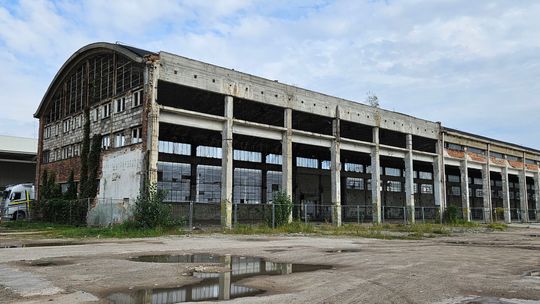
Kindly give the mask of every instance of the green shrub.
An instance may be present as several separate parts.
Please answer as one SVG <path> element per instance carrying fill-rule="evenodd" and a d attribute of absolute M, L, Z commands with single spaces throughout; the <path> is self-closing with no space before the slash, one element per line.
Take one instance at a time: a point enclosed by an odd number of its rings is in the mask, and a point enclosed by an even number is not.
<path fill-rule="evenodd" d="M 443 214 L 443 218 L 445 223 L 453 224 L 457 224 L 459 220 L 459 208 L 451 205 L 447 207 Z"/>
<path fill-rule="evenodd" d="M 172 217 L 172 210 L 171 206 L 163 203 L 165 192 L 157 190 L 156 184 L 152 184 L 147 189 L 143 189 L 139 195 L 135 203 L 135 207 L 133 217 L 136 226 L 140 228 L 151 228 L 172 226 L 176 224 Z"/>
<path fill-rule="evenodd" d="M 58 199 L 43 200 L 34 205 L 34 212 L 39 214 L 41 220 L 52 223 L 61 224 L 67 224 L 79 226 L 86 226 L 87 204 L 87 200 L 72 200 Z"/>
<path fill-rule="evenodd" d="M 273 199 L 273 204 L 274 212 L 273 210 L 274 216 L 272 216 L 272 209 L 269 208 L 269 210 L 265 212 L 265 219 L 268 225 L 268 226 L 272 227 L 272 223 L 274 223 L 275 227 L 279 227 L 289 223 L 289 216 L 292 211 L 293 203 L 290 197 L 287 193 L 279 191 L 275 193 Z"/>
<path fill-rule="evenodd" d="M 504 208 L 499 207 L 495 209 L 495 221 L 502 220 L 504 220 L 504 210 L 505 212 Z"/>

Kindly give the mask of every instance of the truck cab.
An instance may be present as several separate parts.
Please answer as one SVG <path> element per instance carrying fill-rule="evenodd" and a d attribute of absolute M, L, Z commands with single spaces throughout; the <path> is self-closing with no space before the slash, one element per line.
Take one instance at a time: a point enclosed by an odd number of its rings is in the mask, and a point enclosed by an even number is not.
<path fill-rule="evenodd" d="M 29 215 L 30 209 L 35 197 L 35 189 L 33 184 L 28 183 L 26 184 L 20 184 L 9 186 L 5 189 L 3 193 L 2 210 L 2 218 L 7 219 L 18 220 L 27 218 Z"/>

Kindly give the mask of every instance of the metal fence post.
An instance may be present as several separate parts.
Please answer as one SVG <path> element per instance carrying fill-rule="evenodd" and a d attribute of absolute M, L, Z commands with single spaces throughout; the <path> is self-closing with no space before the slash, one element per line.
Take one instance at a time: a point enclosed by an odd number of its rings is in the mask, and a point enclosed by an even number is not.
<path fill-rule="evenodd" d="M 234 206 L 233 210 L 234 214 L 234 223 L 236 227 L 238 224 L 238 212 L 239 206 L 238 208 L 238 203 L 237 203 L 232 206 Z"/>
<path fill-rule="evenodd" d="M 422 222 L 425 223 L 425 212 L 424 207 L 421 207 L 422 218 Z"/>
<path fill-rule="evenodd" d="M 306 225 L 308 223 L 307 212 L 307 208 L 305 204 L 303 205 L 304 209 L 304 219 Z"/>
<path fill-rule="evenodd" d="M 88 224 L 88 217 L 90 210 L 90 198 L 87 198 L 86 200 L 87 204 L 86 214 L 85 218 L 87 226 Z"/>
<path fill-rule="evenodd" d="M 360 224 L 360 207 L 361 206 L 357 205 L 357 223 Z"/>
<path fill-rule="evenodd" d="M 112 202 L 112 198 L 109 199 L 110 203 L 110 225 L 112 225 L 113 221 L 113 209 Z"/>
<path fill-rule="evenodd" d="M 382 206 L 381 223 L 382 222 L 386 221 L 385 220 L 385 206 Z"/>
<path fill-rule="evenodd" d="M 272 204 L 272 228 L 275 228 L 275 204 Z"/>
<path fill-rule="evenodd" d="M 190 231 L 193 230 L 193 219 L 194 209 L 194 205 L 193 201 L 190 201 L 189 206 L 189 217 L 188 221 L 189 225 L 189 229 Z"/>
<path fill-rule="evenodd" d="M 402 207 L 403 211 L 404 217 L 403 215 L 404 220 L 404 224 L 407 224 L 407 207 L 403 207 L 403 209 Z"/>

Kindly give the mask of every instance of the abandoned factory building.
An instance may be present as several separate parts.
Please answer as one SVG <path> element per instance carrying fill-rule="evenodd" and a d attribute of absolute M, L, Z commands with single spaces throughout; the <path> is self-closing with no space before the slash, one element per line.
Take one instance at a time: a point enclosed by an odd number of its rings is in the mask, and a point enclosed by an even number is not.
<path fill-rule="evenodd" d="M 413 211 L 422 208 L 441 211 L 452 205 L 459 207 L 466 220 L 483 219 L 489 222 L 497 209 L 506 222 L 514 220 L 526 221 L 539 219 L 539 173 L 540 151 L 444 127 L 438 123 L 330 96 L 161 51 L 157 53 L 119 44 L 95 43 L 83 47 L 69 58 L 54 77 L 35 114 L 40 122 L 36 184 L 44 170 L 55 171 L 59 183 L 66 183 L 72 169 L 78 181 L 85 108 L 89 108 L 91 133 L 103 136 L 98 198 L 119 199 L 133 204 L 146 178 L 167 192 L 165 202 L 177 203 L 190 201 L 221 204 L 221 222 L 230 227 L 232 204 L 270 204 L 276 191 L 287 192 L 294 202 L 308 208 L 312 218 L 327 216 L 336 226 L 359 209 L 346 206 L 365 207 L 375 223 L 393 216 L 392 209 Z"/>

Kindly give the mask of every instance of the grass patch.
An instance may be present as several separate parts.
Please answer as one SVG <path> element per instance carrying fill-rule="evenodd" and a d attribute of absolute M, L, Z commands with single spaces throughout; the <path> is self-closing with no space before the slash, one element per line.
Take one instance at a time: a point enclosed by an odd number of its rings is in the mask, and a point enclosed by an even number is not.
<path fill-rule="evenodd" d="M 491 224 L 487 224 L 487 228 L 500 231 L 504 231 L 507 230 L 508 226 L 506 224 L 500 223 L 489 223 Z"/>
<path fill-rule="evenodd" d="M 224 233 L 229 234 L 241 234 L 245 235 L 258 234 L 272 234 L 295 233 L 299 233 L 310 234 L 315 232 L 315 226 L 311 224 L 306 224 L 302 222 L 295 221 L 291 223 L 280 226 L 276 228 L 271 228 L 266 225 L 239 225 L 229 230 L 225 230 Z"/>
<path fill-rule="evenodd" d="M 133 238 L 154 237 L 166 235 L 180 235 L 185 233 L 180 227 L 173 227 L 139 228 L 130 222 L 114 225 L 110 227 L 89 227 L 81 226 L 81 227 L 41 222 L 19 221 L 8 222 L 0 224 L 9 231 L 17 232 L 26 231 L 43 231 L 43 236 L 54 238 Z"/>
<path fill-rule="evenodd" d="M 420 223 L 410 225 L 400 224 L 383 224 L 379 225 L 365 224 L 345 224 L 339 227 L 328 224 L 315 225 L 298 221 L 293 222 L 273 229 L 265 225 L 239 225 L 230 230 L 223 230 L 219 228 L 202 232 L 191 232 L 201 234 L 220 232 L 227 234 L 248 235 L 297 234 L 307 234 L 325 236 L 349 236 L 382 239 L 395 239 L 414 240 L 445 235 L 449 235 L 453 232 L 462 232 L 454 228 L 489 229 L 503 231 L 507 229 L 507 225 L 501 223 L 483 224 L 471 222 L 457 222 L 452 224 Z M 139 228 L 132 222 L 123 223 L 104 228 L 92 227 L 80 227 L 42 222 L 26 221 L 11 221 L 0 224 L 4 230 L 16 232 L 31 231 L 43 231 L 42 236 L 56 238 L 134 238 L 155 237 L 167 235 L 180 235 L 188 233 L 180 226 L 149 228 Z"/>
<path fill-rule="evenodd" d="M 409 225 L 395 224 L 373 225 L 345 224 L 339 227 L 337 227 L 327 224 L 316 225 L 299 222 L 293 222 L 273 229 L 265 225 L 239 225 L 230 230 L 223 231 L 227 234 L 251 235 L 256 234 L 291 234 L 295 233 L 310 234 L 326 236 L 352 236 L 368 238 L 387 239 L 421 239 L 425 237 L 432 237 L 435 235 L 446 235 L 450 234 L 450 229 L 441 224 L 421 224 Z"/>

